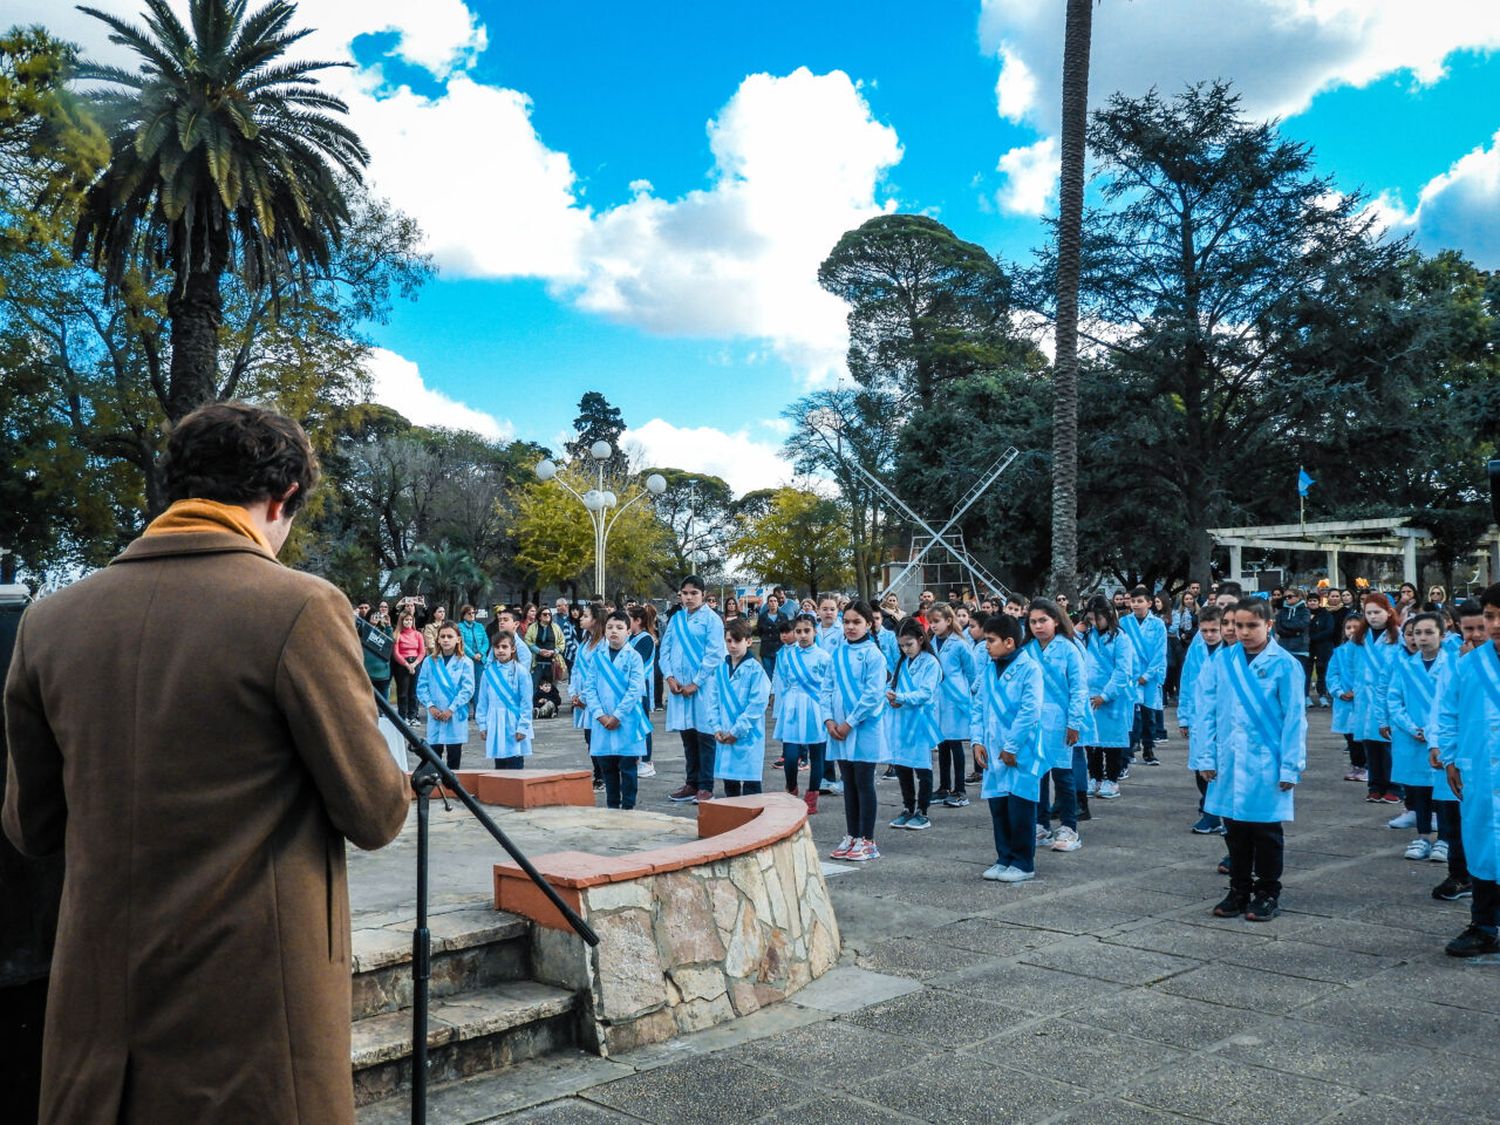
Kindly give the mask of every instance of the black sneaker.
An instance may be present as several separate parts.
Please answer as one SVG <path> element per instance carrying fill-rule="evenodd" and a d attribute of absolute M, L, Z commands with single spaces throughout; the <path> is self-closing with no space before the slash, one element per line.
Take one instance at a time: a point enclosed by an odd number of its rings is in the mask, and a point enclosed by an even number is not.
<path fill-rule="evenodd" d="M 1500 937 L 1471 923 L 1461 935 L 1446 945 L 1445 951 L 1449 956 L 1465 958 L 1500 953 Z"/>
<path fill-rule="evenodd" d="M 1147 752 L 1143 757 L 1144 763 L 1149 766 L 1160 766 L 1160 761 L 1154 752 Z"/>
<path fill-rule="evenodd" d="M 946 788 L 940 788 L 932 793 L 931 799 L 933 803 L 940 803 L 946 800 L 951 794 L 950 790 Z"/>
<path fill-rule="evenodd" d="M 1212 910 L 1213 916 L 1223 918 L 1237 917 L 1244 913 L 1248 904 L 1248 897 L 1232 891 Z"/>
<path fill-rule="evenodd" d="M 1466 898 L 1471 898 L 1473 893 L 1472 883 L 1458 880 L 1450 876 L 1432 890 L 1432 897 L 1437 900 L 1446 901 L 1455 901 Z"/>
<path fill-rule="evenodd" d="M 1077 818 L 1080 822 L 1092 820 L 1092 814 L 1087 804 L 1083 802 L 1080 806 L 1077 814 Z"/>
<path fill-rule="evenodd" d="M 982 771 L 976 769 L 969 773 L 965 779 L 967 783 L 972 784 L 979 782 L 983 779 L 983 775 Z"/>
<path fill-rule="evenodd" d="M 1264 895 L 1256 897 L 1245 912 L 1246 921 L 1259 922 L 1265 922 L 1269 921 L 1279 914 L 1279 900 L 1274 897 Z"/>

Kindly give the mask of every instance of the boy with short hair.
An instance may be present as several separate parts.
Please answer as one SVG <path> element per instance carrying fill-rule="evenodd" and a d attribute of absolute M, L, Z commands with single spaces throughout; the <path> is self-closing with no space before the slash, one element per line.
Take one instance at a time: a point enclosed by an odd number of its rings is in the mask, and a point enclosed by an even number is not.
<path fill-rule="evenodd" d="M 1500 584 L 1493 584 L 1481 596 L 1486 642 L 1459 657 L 1438 688 L 1432 754 L 1444 767 L 1449 786 L 1461 803 L 1461 837 L 1472 888 L 1471 921 L 1467 929 L 1444 948 L 1450 956 L 1465 958 L 1500 953 L 1500 806 L 1494 795 L 1500 788 L 1500 668 Z"/>
<path fill-rule="evenodd" d="M 727 623 L 725 629 L 726 660 L 720 665 L 710 685 L 709 701 L 716 746 L 714 777 L 724 784 L 726 796 L 761 794 L 765 747 L 765 716 L 769 700 L 770 685 L 763 668 L 749 653 L 753 632 L 752 626 L 745 618 L 734 618 Z"/>
<path fill-rule="evenodd" d="M 1197 753 L 1204 741 L 1201 732 L 1195 732 L 1200 679 L 1205 666 L 1221 646 L 1221 621 L 1223 614 L 1218 605 L 1207 605 L 1200 611 L 1197 632 L 1184 659 L 1180 680 L 1177 715 L 1180 736 L 1187 740 L 1189 768 L 1193 771 L 1200 797 L 1198 803 L 1199 819 L 1190 829 L 1196 834 L 1224 834 L 1221 819 L 1204 811 L 1203 798 L 1207 785 L 1199 770 L 1213 767 L 1200 764 Z"/>
<path fill-rule="evenodd" d="M 998 861 L 983 873 L 984 879 L 1009 883 L 1028 881 L 1035 878 L 1036 811 L 1043 765 L 1041 715 L 1045 675 L 1039 661 L 1019 657 L 1023 632 L 1019 618 L 1004 613 L 991 616 L 984 624 L 987 659 L 980 662 L 972 703 L 972 749 L 976 763 L 984 767 L 981 795 L 989 801 Z"/>
<path fill-rule="evenodd" d="M 1237 644 L 1215 655 L 1213 674 L 1203 683 L 1201 717 L 1206 724 L 1204 752 L 1212 763 L 1200 772 L 1208 785 L 1204 800 L 1205 812 L 1223 817 L 1230 856 L 1230 892 L 1212 911 L 1216 917 L 1244 916 L 1249 921 L 1266 922 L 1278 915 L 1284 857 L 1284 822 L 1294 818 L 1293 790 L 1306 766 L 1306 715 L 1302 665 L 1270 638 L 1273 609 L 1263 598 L 1239 601 L 1233 613 Z"/>
<path fill-rule="evenodd" d="M 630 625 L 629 615 L 619 610 L 610 613 L 604 625 L 605 648 L 594 657 L 591 673 L 585 681 L 584 694 L 591 734 L 588 745 L 592 756 L 598 758 L 605 786 L 607 808 L 633 810 L 638 792 L 638 765 L 644 753 L 650 725 L 640 702 L 645 692 L 645 669 L 640 656 L 628 642 Z"/>
<path fill-rule="evenodd" d="M 1167 658 L 1167 636 L 1165 624 L 1151 610 L 1151 593 L 1144 585 L 1137 585 L 1129 593 L 1130 612 L 1120 618 L 1121 630 L 1131 642 L 1135 651 L 1135 667 L 1138 671 L 1136 724 L 1133 732 L 1131 754 L 1138 745 L 1146 765 L 1160 765 L 1154 750 L 1153 736 L 1156 712 L 1162 710 Z"/>

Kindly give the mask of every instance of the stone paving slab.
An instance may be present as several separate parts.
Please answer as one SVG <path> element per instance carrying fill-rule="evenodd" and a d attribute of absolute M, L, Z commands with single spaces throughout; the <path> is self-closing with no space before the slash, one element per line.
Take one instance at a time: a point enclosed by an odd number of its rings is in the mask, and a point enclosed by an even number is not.
<path fill-rule="evenodd" d="M 1165 1121 L 1421 1123 L 1500 1121 L 1500 966 L 1457 964 L 1441 948 L 1467 921 L 1467 907 L 1429 898 L 1444 868 L 1400 857 L 1410 834 L 1384 827 L 1397 808 L 1364 804 L 1361 787 L 1343 782 L 1343 740 L 1328 733 L 1328 712 L 1310 711 L 1309 768 L 1297 795 L 1298 821 L 1289 825 L 1283 915 L 1265 925 L 1209 917 L 1227 882 L 1213 869 L 1224 853 L 1223 838 L 1192 835 L 1197 795 L 1176 737 L 1161 747 L 1162 769 L 1136 768 L 1119 801 L 1095 801 L 1080 852 L 1038 854 L 1036 881 L 1009 888 L 977 878 L 993 857 L 987 807 L 934 810 L 932 830 L 910 834 L 883 828 L 898 811 L 894 785 L 878 785 L 880 860 L 829 881 L 845 940 L 844 967 L 911 990 L 868 1002 L 852 994 L 834 1010 L 783 1004 L 780 1027 L 768 1020 L 778 1008 L 673 1042 L 670 1050 L 621 1056 L 538 1095 L 530 1063 L 514 1069 L 494 1116 L 525 1108 L 521 1121 L 585 1125 L 613 1121 L 944 1122 L 1096 1122 L 1112 1125 Z M 690 821 L 695 811 L 663 799 L 683 778 L 676 736 L 658 735 L 658 776 L 641 784 L 641 808 Z M 562 724 L 538 724 L 536 765 L 553 768 L 586 764 L 578 734 Z M 810 823 L 825 855 L 844 830 L 841 803 L 835 796 Z M 480 766 L 475 739 L 464 764 Z"/>

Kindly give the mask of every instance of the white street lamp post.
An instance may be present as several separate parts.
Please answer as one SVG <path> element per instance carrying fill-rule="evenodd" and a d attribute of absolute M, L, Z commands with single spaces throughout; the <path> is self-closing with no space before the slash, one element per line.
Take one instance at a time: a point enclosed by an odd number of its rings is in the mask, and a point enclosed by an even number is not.
<path fill-rule="evenodd" d="M 610 532 L 624 511 L 648 495 L 659 496 L 666 492 L 667 484 L 661 474 L 652 474 L 646 478 L 643 489 L 621 504 L 615 493 L 605 488 L 604 470 L 615 451 L 609 442 L 601 440 L 590 445 L 589 454 L 595 463 L 597 486 L 580 495 L 558 475 L 558 466 L 548 458 L 536 465 L 536 476 L 543 481 L 554 480 L 585 507 L 595 534 L 595 594 L 601 598 L 605 596 L 607 543 Z"/>

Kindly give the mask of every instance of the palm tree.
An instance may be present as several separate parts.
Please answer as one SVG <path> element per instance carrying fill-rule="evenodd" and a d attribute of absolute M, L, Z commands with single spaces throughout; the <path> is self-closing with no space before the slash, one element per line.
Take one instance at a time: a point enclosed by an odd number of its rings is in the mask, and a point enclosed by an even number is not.
<path fill-rule="evenodd" d="M 282 56 L 310 31 L 286 31 L 296 7 L 287 0 L 273 0 L 246 16 L 247 0 L 189 0 L 190 34 L 164 0 L 146 0 L 145 30 L 92 7 L 79 8 L 110 27 L 110 39 L 141 56 L 138 71 L 84 62 L 77 77 L 103 84 L 90 92 L 109 133 L 113 156 L 83 201 L 74 239 L 74 256 L 88 255 L 114 287 L 132 266 L 169 270 L 173 283 L 166 305 L 171 331 L 171 357 L 165 403 L 169 422 L 218 397 L 218 333 L 222 318 L 221 278 L 235 268 L 253 290 L 307 279 L 309 269 L 326 269 L 349 214 L 338 171 L 357 181 L 369 157 L 356 135 L 334 115 L 348 112 L 344 102 L 318 90 L 314 73 L 340 63 L 286 61 Z"/>
<path fill-rule="evenodd" d="M 1093 0 L 1067 0 L 1063 76 L 1057 275 L 1056 343 L 1054 364 L 1052 586 L 1076 601 L 1078 594 L 1077 556 L 1078 426 L 1078 365 L 1077 334 L 1089 60 Z"/>
<path fill-rule="evenodd" d="M 447 599 L 453 610 L 467 600 L 470 591 L 477 593 L 486 583 L 485 575 L 472 555 L 465 549 L 448 547 L 445 543 L 436 548 L 425 545 L 416 546 L 407 556 L 407 564 L 392 571 L 391 578 L 405 587 L 409 581 L 418 590 L 429 590 L 437 597 Z"/>

